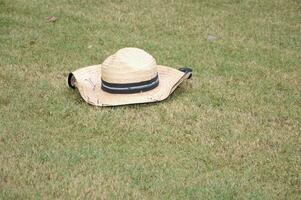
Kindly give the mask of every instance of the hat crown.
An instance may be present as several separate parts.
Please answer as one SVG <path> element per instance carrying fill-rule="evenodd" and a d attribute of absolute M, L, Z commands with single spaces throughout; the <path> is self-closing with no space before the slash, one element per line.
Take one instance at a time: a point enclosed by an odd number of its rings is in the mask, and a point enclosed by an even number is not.
<path fill-rule="evenodd" d="M 137 48 L 131 48 L 127 47 L 129 48 L 124 48 L 119 50 L 114 54 L 110 56 L 105 60 L 101 66 L 101 74 L 103 80 L 110 83 L 136 83 L 146 81 L 151 79 L 157 76 L 157 66 L 156 61 L 153 56 L 141 49 Z"/>

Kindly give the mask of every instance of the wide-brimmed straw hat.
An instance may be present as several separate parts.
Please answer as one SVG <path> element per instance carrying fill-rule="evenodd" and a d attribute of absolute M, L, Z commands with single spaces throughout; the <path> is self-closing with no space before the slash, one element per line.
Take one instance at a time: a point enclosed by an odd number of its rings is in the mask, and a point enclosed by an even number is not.
<path fill-rule="evenodd" d="M 174 69 L 174 68 L 158 65 L 153 57 L 142 49 L 134 48 L 124 48 L 119 50 L 114 54 L 110 56 L 101 64 L 81 68 L 69 74 L 68 79 L 68 85 L 73 88 L 77 88 L 83 99 L 89 104 L 97 106 L 112 106 L 143 103 L 157 102 L 166 99 L 176 88 L 182 81 L 191 77 L 192 70 L 189 68 Z"/>

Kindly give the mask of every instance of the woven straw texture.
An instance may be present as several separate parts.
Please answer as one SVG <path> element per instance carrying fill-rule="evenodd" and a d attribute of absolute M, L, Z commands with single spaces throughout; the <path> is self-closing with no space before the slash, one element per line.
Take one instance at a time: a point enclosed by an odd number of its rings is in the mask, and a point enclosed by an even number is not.
<path fill-rule="evenodd" d="M 118 51 L 114 54 L 108 57 L 103 63 L 101 67 L 102 79 L 107 82 L 114 83 L 131 83 L 140 82 L 154 78 L 157 74 L 157 66 L 156 61 L 151 55 L 144 51 L 140 49 L 136 48 L 123 48 Z"/>

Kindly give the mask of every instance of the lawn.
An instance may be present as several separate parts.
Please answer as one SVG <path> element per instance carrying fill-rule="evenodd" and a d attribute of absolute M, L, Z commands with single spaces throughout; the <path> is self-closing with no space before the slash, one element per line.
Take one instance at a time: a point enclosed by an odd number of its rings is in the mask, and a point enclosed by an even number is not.
<path fill-rule="evenodd" d="M 297 0 L 181 0 L 117 0 L 111 1 L 87 0 L 0 0 L 0 199 L 178 199 L 300 199 L 301 193 L 301 2 Z M 69 72 L 85 66 L 101 63 L 105 58 L 119 49 L 128 46 L 142 48 L 154 56 L 159 64 L 177 68 L 189 65 L 193 70 L 193 78 L 184 83 L 166 100 L 161 103 L 102 108 L 90 106 L 83 101 L 77 91 L 67 87 L 66 78 Z M 49 23 L 48 16 L 53 16 L 57 19 Z"/>

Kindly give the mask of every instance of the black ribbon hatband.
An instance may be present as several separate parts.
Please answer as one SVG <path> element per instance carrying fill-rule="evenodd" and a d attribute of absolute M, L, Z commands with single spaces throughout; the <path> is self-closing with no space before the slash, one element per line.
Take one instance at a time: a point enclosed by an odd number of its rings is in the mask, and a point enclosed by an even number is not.
<path fill-rule="evenodd" d="M 101 87 L 104 91 L 115 94 L 129 94 L 143 92 L 151 90 L 155 88 L 159 85 L 159 78 L 157 74 L 156 77 L 146 81 L 133 83 L 125 83 L 127 84 L 121 83 L 110 83 L 103 80 L 102 79 Z"/>

